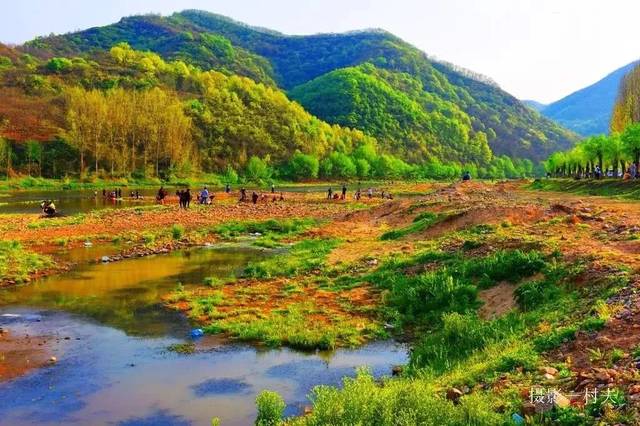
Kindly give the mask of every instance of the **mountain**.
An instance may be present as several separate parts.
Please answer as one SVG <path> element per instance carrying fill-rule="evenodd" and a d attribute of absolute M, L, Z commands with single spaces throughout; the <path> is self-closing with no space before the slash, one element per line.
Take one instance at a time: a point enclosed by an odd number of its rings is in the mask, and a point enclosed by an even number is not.
<path fill-rule="evenodd" d="M 21 46 L 21 50 L 43 59 L 59 56 L 90 56 L 124 41 L 137 50 L 150 50 L 169 60 L 180 60 L 207 69 L 215 69 L 227 75 L 240 75 L 288 92 L 320 118 L 335 124 L 345 123 L 344 115 L 361 115 L 360 119 L 350 120 L 355 128 L 386 141 L 385 147 L 395 147 L 394 152 L 414 152 L 409 147 L 418 143 L 424 161 L 432 157 L 448 161 L 450 152 L 456 151 L 455 159 L 483 162 L 484 150 L 480 145 L 486 140 L 494 154 L 541 160 L 553 151 L 570 147 L 576 140 L 575 135 L 536 113 L 488 80 L 451 65 L 431 60 L 426 54 L 395 36 L 383 30 L 369 30 L 338 34 L 322 34 L 306 36 L 290 36 L 266 29 L 252 27 L 212 13 L 189 10 L 164 17 L 153 15 L 128 17 L 113 25 L 63 35 L 38 38 Z M 301 96 L 303 86 L 318 78 L 328 77 L 314 82 L 315 89 L 324 82 L 333 83 L 344 75 L 326 76 L 332 72 L 360 66 L 368 63 L 375 68 L 374 77 L 360 81 L 352 95 L 358 97 L 358 92 L 378 93 L 368 101 L 386 102 L 392 107 L 376 118 L 363 116 L 368 109 L 376 109 L 378 105 L 365 105 L 352 111 L 328 111 L 317 107 L 319 100 Z M 455 140 L 442 139 L 446 132 L 437 130 L 454 124 L 459 128 Z M 406 118 L 402 115 L 413 116 L 413 127 L 399 132 L 398 127 Z M 374 122 L 378 119 L 398 118 L 395 128 L 382 121 Z M 381 91 L 381 85 L 369 89 L 368 84 L 375 84 L 383 79 L 388 87 Z M 460 149 L 460 145 L 468 142 L 473 146 Z M 421 131 L 428 134 L 417 137 Z M 410 159 L 418 161 L 421 155 Z"/>
<path fill-rule="evenodd" d="M 573 93 L 549 105 L 541 110 L 542 114 L 581 135 L 585 136 L 608 133 L 611 116 L 621 80 L 628 73 L 640 62 L 633 62 L 616 70 L 599 81 L 587 87 Z"/>
<path fill-rule="evenodd" d="M 522 100 L 522 103 L 539 112 L 545 109 L 548 105 L 534 100 Z"/>

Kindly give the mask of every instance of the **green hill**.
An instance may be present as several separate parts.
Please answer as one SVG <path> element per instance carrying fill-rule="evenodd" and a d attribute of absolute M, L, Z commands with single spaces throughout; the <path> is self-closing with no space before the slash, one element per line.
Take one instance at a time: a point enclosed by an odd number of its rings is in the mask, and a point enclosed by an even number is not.
<path fill-rule="evenodd" d="M 448 64 L 431 61 L 424 53 L 393 35 L 381 30 L 360 31 L 342 34 L 323 34 L 307 36 L 290 36 L 265 29 L 251 27 L 212 13 L 190 10 L 166 17 L 152 15 L 126 18 L 113 25 L 59 36 L 39 38 L 25 45 L 24 50 L 39 56 L 88 54 L 100 49 L 105 49 L 120 41 L 125 41 L 138 50 L 150 50 L 158 53 L 167 59 L 181 59 L 202 67 L 215 69 L 227 74 L 239 74 L 267 84 L 274 84 L 299 95 L 300 91 L 295 88 L 335 70 L 371 63 L 378 69 L 396 73 L 406 73 L 422 86 L 421 90 L 442 104 L 455 104 L 467 117 L 459 115 L 460 125 L 465 128 L 470 121 L 472 141 L 483 133 L 494 153 L 539 160 L 556 150 L 569 148 L 576 140 L 575 136 L 526 107 L 519 101 L 490 82 Z M 412 142 L 396 132 L 384 133 L 389 124 L 373 123 L 371 119 L 363 117 L 358 121 L 372 128 L 359 127 L 364 131 L 383 138 L 396 147 L 402 145 L 411 146 Z M 440 145 L 450 145 L 446 150 L 435 146 L 427 151 L 433 153 L 456 151 L 459 140 L 439 140 Z M 343 114 L 316 109 L 315 114 L 331 123 L 341 123 L 331 118 Z M 430 134 L 422 137 L 426 143 L 439 137 L 433 130 L 437 122 L 426 128 Z M 392 96 L 388 101 L 393 104 L 400 98 Z M 432 111 L 425 109 L 422 113 L 433 117 Z M 462 153 L 455 158 L 468 158 L 467 154 Z M 317 87 L 323 81 L 313 83 Z"/>

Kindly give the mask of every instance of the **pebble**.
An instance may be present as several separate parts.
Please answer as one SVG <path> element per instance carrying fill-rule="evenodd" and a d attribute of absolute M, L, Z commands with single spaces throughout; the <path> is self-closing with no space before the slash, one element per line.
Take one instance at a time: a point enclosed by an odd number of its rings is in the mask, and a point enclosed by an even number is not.
<path fill-rule="evenodd" d="M 57 358 L 55 356 L 51 356 L 53 357 L 50 357 L 48 361 L 50 365 L 51 364 L 56 364 L 57 362 Z"/>

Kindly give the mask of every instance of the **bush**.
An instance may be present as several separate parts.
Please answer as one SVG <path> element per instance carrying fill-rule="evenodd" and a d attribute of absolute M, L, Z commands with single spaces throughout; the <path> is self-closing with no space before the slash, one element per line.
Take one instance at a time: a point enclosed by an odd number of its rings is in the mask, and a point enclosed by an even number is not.
<path fill-rule="evenodd" d="M 255 424 L 258 426 L 274 426 L 280 424 L 283 418 L 283 415 L 286 405 L 282 397 L 278 393 L 267 390 L 262 390 L 256 399 L 257 411 L 258 411 Z"/>
<path fill-rule="evenodd" d="M 54 73 L 59 73 L 57 74 L 68 72 L 73 66 L 72 61 L 66 58 L 60 58 L 56 57 L 49 60 L 46 65 L 46 69 Z"/>
<path fill-rule="evenodd" d="M 180 240 L 183 236 L 185 232 L 185 228 L 182 225 L 174 224 L 171 229 L 171 233 L 174 240 Z"/>
<path fill-rule="evenodd" d="M 404 323 L 419 323 L 435 325 L 441 322 L 441 313 L 446 312 L 468 313 L 475 310 L 480 304 L 477 298 L 477 288 L 464 279 L 456 278 L 449 274 L 447 269 L 424 273 L 416 276 L 408 276 L 401 274 L 395 274 L 389 277 L 391 288 L 391 293 L 388 300 L 401 316 Z"/>

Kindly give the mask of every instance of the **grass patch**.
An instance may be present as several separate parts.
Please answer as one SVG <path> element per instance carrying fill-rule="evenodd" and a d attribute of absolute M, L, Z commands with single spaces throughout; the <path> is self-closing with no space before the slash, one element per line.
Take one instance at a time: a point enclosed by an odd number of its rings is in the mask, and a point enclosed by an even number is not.
<path fill-rule="evenodd" d="M 327 255 L 338 245 L 339 241 L 335 239 L 307 239 L 296 243 L 285 253 L 256 262 L 249 263 L 245 270 L 245 276 L 255 278 L 270 278 L 280 276 L 293 276 L 319 268 L 323 265 Z"/>
<path fill-rule="evenodd" d="M 429 212 L 423 212 L 416 217 L 411 225 L 401 228 L 388 231 L 381 235 L 380 240 L 395 240 L 410 234 L 418 233 L 428 228 L 444 218 L 445 216 Z"/>
<path fill-rule="evenodd" d="M 0 241 L 0 276 L 3 281 L 12 281 L 18 283 L 23 283 L 29 281 L 30 275 L 47 268 L 53 266 L 53 262 L 49 257 L 30 252 L 23 248 L 20 243 L 13 241 Z"/>

